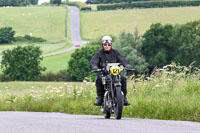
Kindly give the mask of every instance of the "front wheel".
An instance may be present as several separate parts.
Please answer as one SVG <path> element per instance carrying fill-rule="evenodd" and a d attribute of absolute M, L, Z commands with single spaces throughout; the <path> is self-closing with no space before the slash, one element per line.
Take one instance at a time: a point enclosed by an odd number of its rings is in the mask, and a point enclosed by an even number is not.
<path fill-rule="evenodd" d="M 110 119 L 111 115 L 110 109 L 109 106 L 109 102 L 110 98 L 109 100 L 109 95 L 107 92 L 104 98 L 104 116 L 106 119 Z"/>
<path fill-rule="evenodd" d="M 121 119 L 122 115 L 123 107 L 123 96 L 121 92 L 121 87 L 116 87 L 115 102 L 114 112 L 116 120 L 117 119 Z"/>

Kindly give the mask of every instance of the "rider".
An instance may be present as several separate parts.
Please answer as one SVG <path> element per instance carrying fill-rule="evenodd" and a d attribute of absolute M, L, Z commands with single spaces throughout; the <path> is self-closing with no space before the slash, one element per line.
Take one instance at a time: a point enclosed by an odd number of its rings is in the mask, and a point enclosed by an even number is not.
<path fill-rule="evenodd" d="M 124 56 L 123 56 L 116 50 L 112 48 L 112 38 L 109 36 L 104 36 L 102 39 L 102 46 L 103 48 L 94 55 L 90 62 L 91 69 L 94 70 L 105 68 L 106 64 L 109 63 L 121 63 L 124 67 L 128 69 L 132 69 L 132 66 L 128 65 L 128 63 Z M 98 106 L 102 106 L 101 105 L 103 101 L 104 89 L 102 84 L 101 73 L 97 73 L 97 78 L 96 82 L 97 94 L 98 96 L 94 105 Z M 126 78 L 122 75 L 121 74 L 122 82 L 121 80 L 122 86 L 122 90 L 124 94 L 124 105 L 126 106 L 130 105 L 129 101 L 128 101 L 126 96 L 127 94 L 127 87 Z"/>

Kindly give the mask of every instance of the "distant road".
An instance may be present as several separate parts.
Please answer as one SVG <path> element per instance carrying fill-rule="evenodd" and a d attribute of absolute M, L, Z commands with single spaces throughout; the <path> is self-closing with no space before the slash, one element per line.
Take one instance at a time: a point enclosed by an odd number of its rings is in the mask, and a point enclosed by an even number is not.
<path fill-rule="evenodd" d="M 81 46 L 87 43 L 88 42 L 82 41 L 80 34 L 80 13 L 78 8 L 74 6 L 70 6 L 71 12 L 71 27 L 70 25 L 71 31 L 72 43 L 75 44 L 75 43 L 79 43 L 80 45 Z M 72 47 L 68 48 L 67 49 L 52 53 L 44 55 L 42 56 L 45 57 L 55 55 L 64 53 L 75 49 L 79 47 L 75 47 L 74 44 Z"/>
<path fill-rule="evenodd" d="M 105 120 L 103 116 L 87 115 L 72 115 L 61 113 L 53 113 L 31 112 L 0 112 L 0 133 L 200 133 L 200 123 L 195 122 L 179 121 L 154 120 L 148 119 L 123 118 L 120 120 L 116 120 L 113 118 Z"/>

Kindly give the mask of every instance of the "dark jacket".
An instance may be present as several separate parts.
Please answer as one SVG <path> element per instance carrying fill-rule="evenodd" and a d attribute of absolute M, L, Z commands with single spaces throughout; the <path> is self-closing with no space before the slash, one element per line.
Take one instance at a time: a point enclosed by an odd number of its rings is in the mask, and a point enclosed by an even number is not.
<path fill-rule="evenodd" d="M 116 50 L 112 48 L 109 52 L 105 51 L 103 50 L 105 49 L 102 49 L 96 53 L 93 57 L 90 62 L 91 69 L 100 69 L 105 68 L 106 64 L 109 63 L 120 63 L 124 66 L 126 66 L 128 63 L 124 56 L 123 56 Z"/>

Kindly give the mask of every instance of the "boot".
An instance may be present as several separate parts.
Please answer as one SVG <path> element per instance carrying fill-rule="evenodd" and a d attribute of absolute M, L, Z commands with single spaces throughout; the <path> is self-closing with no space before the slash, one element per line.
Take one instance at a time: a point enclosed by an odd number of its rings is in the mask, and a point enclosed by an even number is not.
<path fill-rule="evenodd" d="M 127 98 L 128 97 L 124 96 L 124 106 L 129 106 L 130 104 L 130 103 Z"/>
<path fill-rule="evenodd" d="M 96 97 L 96 103 L 95 101 L 94 105 L 99 106 L 101 106 L 103 101 L 103 95 L 98 95 L 97 99 Z"/>

